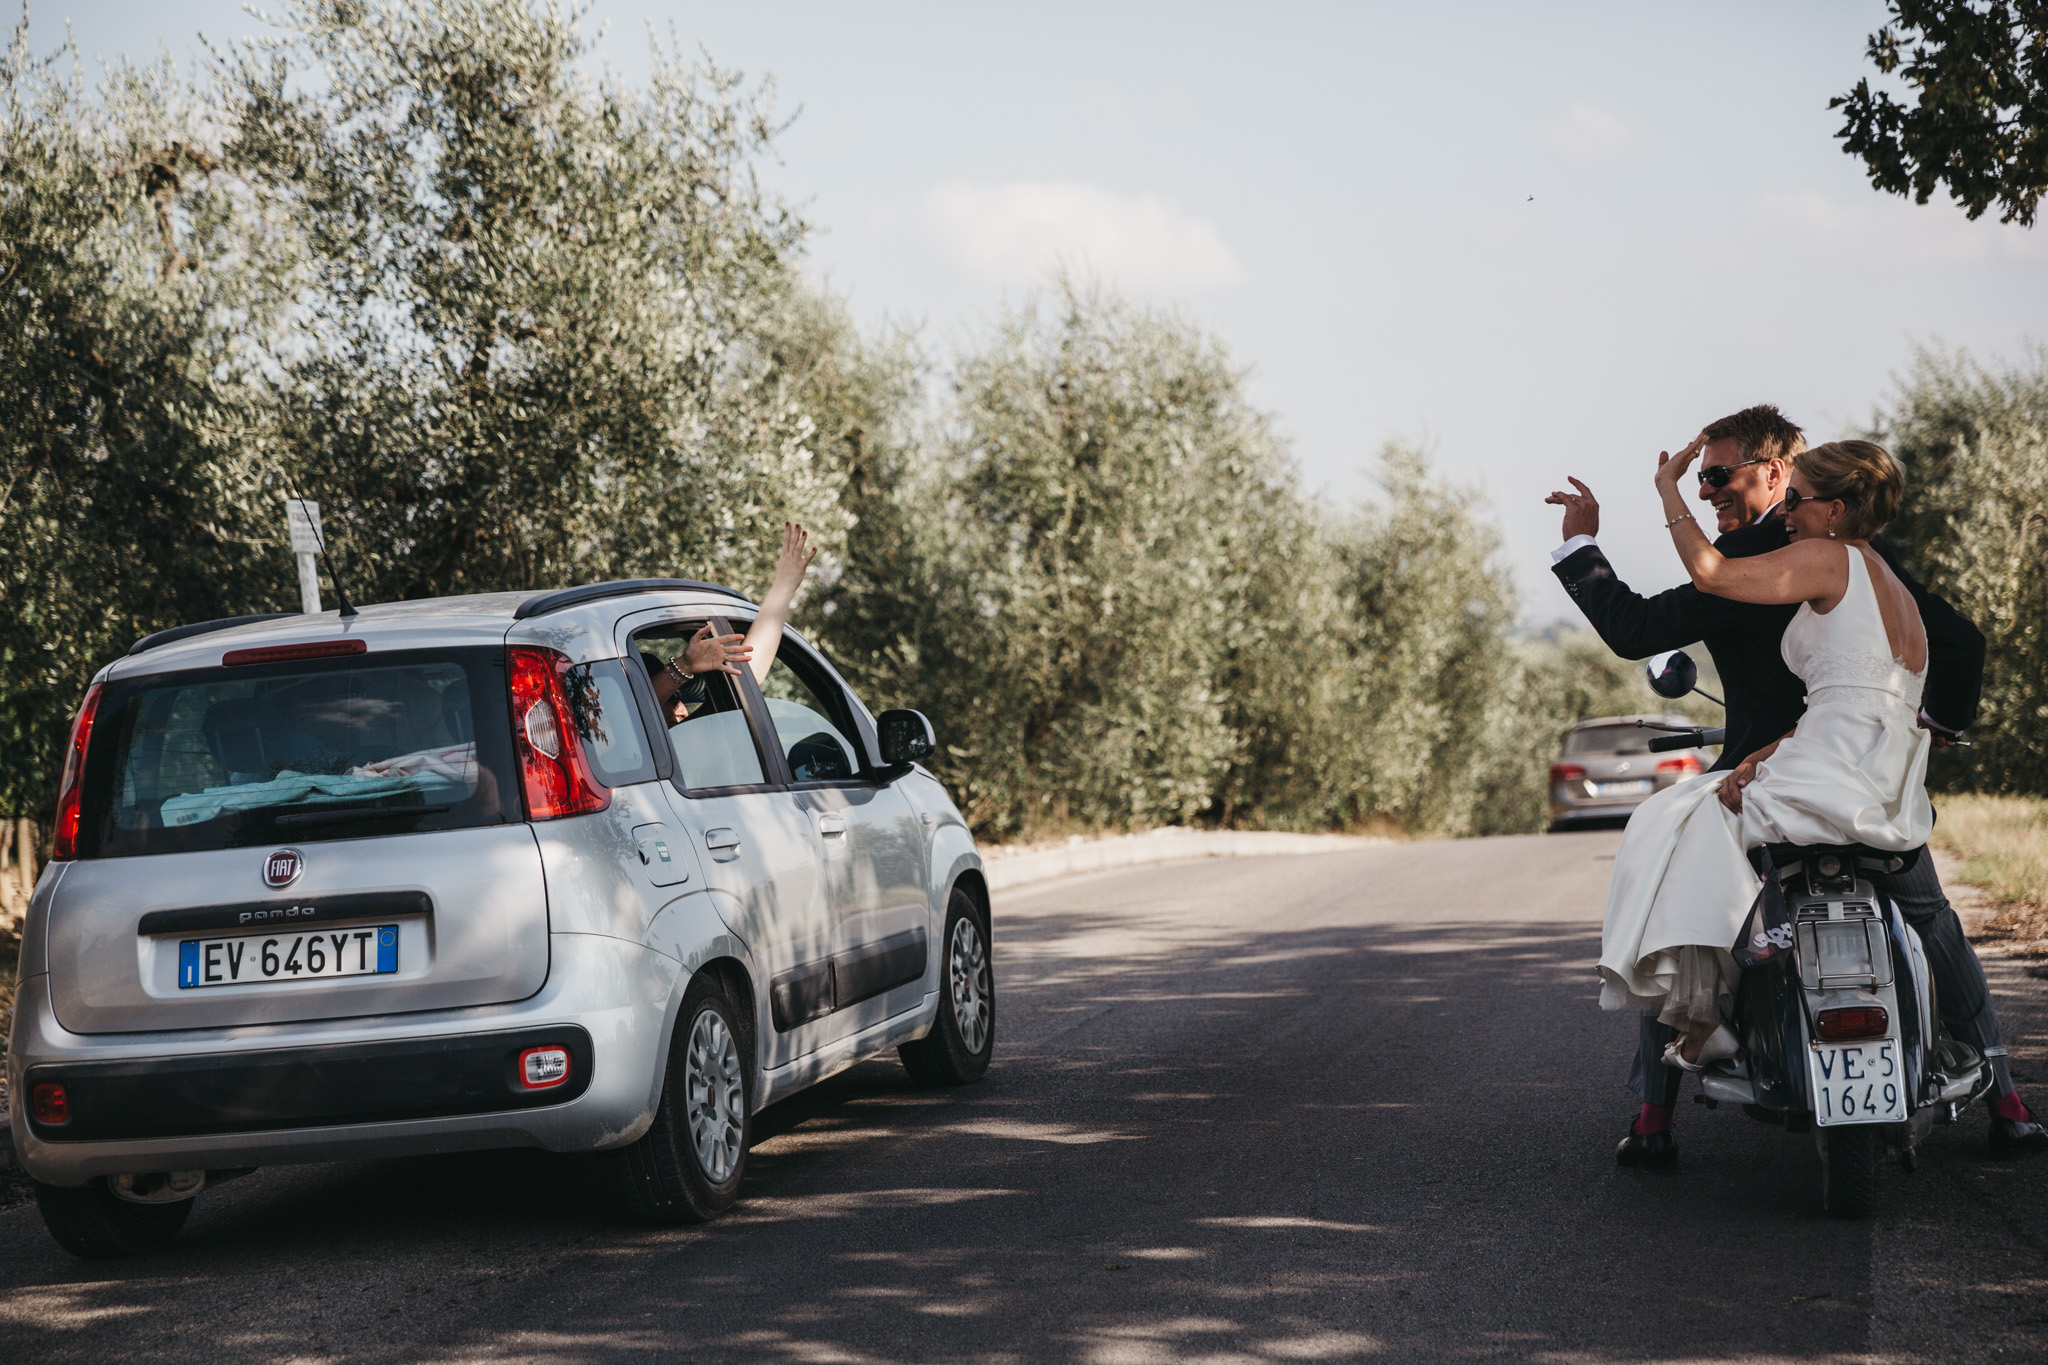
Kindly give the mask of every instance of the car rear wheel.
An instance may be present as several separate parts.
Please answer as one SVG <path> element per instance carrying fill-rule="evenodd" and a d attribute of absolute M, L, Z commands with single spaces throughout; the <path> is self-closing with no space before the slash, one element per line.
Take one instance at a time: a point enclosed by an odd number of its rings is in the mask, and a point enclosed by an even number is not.
<path fill-rule="evenodd" d="M 995 1024 L 992 960 L 987 921 L 972 896 L 957 887 L 950 898 L 941 951 L 941 998 L 935 1023 L 927 1037 L 899 1046 L 899 1056 L 914 1081 L 925 1086 L 953 1086 L 977 1081 L 987 1070 L 994 1046 Z"/>
<path fill-rule="evenodd" d="M 81 1258 L 98 1259 L 140 1253 L 168 1243 L 177 1235 L 192 1210 L 193 1200 L 147 1204 L 126 1201 L 114 1195 L 101 1178 L 81 1187 L 60 1187 L 34 1182 L 38 1210 L 51 1234 L 64 1249 Z"/>
<path fill-rule="evenodd" d="M 634 1216 L 651 1223 L 685 1223 L 711 1220 L 737 1202 L 751 1133 L 752 1076 L 742 1041 L 751 1035 L 737 1026 L 735 1007 L 714 979 L 701 973 L 686 991 L 661 1097 L 648 1133 L 615 1155 L 621 1192 Z"/>

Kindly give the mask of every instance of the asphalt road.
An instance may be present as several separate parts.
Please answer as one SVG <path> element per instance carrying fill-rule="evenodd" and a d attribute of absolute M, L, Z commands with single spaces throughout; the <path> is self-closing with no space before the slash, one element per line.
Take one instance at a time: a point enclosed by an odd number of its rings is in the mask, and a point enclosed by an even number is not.
<path fill-rule="evenodd" d="M 1812 1143 L 1723 1110 L 1683 1105 L 1679 1175 L 1617 1171 L 1610 1153 L 1633 1106 L 1622 1085 L 1632 1021 L 1598 1011 L 1592 977 L 1601 897 L 1618 834 L 1589 833 L 1135 869 L 1005 894 L 996 909 L 1000 1051 L 984 1083 L 950 1093 L 916 1091 L 893 1060 L 868 1063 L 765 1115 L 742 1208 L 711 1228 L 649 1231 L 617 1222 L 588 1163 L 519 1153 L 264 1171 L 206 1195 L 176 1245 L 144 1260 L 81 1264 L 51 1244 L 31 1208 L 0 1214 L 0 1361 L 176 1360 L 1213 1361 L 1537 1359 L 1549 1362 L 2048 1360 L 2048 1163 L 1987 1161 L 1980 1115 L 1936 1135 L 1917 1174 L 1889 1173 L 1878 1218 L 1853 1225 L 1820 1214 Z M 2048 985 L 2000 962 L 1992 968 L 2022 1076 L 2048 1101 Z"/>

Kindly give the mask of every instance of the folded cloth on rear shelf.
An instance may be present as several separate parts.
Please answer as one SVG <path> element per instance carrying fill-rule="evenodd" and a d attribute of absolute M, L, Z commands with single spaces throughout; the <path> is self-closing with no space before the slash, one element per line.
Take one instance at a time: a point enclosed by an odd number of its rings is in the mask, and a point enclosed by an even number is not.
<path fill-rule="evenodd" d="M 443 748 L 417 751 L 349 769 L 344 774 L 312 774 L 283 770 L 270 780 L 213 787 L 168 798 L 161 807 L 161 819 L 167 828 L 202 823 L 226 812 L 318 802 L 362 799 L 394 794 L 418 793 L 429 798 L 465 799 L 477 785 L 474 742 Z"/>

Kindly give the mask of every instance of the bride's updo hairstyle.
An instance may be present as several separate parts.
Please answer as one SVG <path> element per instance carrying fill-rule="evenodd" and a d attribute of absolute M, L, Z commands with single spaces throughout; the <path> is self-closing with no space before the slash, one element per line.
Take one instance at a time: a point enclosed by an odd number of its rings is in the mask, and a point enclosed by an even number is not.
<path fill-rule="evenodd" d="M 1792 465 L 1805 476 L 1821 499 L 1843 501 L 1844 513 L 1835 530 L 1840 538 L 1868 541 L 1898 514 L 1904 493 L 1904 477 L 1898 462 L 1882 447 L 1864 440 L 1832 441 L 1800 452 L 1792 457 Z"/>

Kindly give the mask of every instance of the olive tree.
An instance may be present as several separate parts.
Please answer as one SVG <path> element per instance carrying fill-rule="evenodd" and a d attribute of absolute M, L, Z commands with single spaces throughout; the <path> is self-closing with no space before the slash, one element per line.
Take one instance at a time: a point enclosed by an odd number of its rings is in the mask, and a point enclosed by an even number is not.
<path fill-rule="evenodd" d="M 802 364 L 781 343 L 804 336 L 802 290 L 791 269 L 805 224 L 759 187 L 752 166 L 772 140 L 771 88 L 744 89 L 736 74 L 682 62 L 657 38 L 645 90 L 590 77 L 580 12 L 518 0 L 299 0 L 284 7 L 279 36 L 235 59 L 229 73 L 240 100 L 236 150 L 259 174 L 265 195 L 302 226 L 309 252 L 295 350 L 277 356 L 287 375 L 281 416 L 298 478 L 332 505 L 336 538 L 373 598 L 409 597 L 540 585 L 583 577 L 682 572 L 753 583 L 772 565 L 774 521 L 794 515 L 837 541 L 839 469 L 818 454 Z"/>
<path fill-rule="evenodd" d="M 265 480 L 267 390 L 261 361 L 281 325 L 277 303 L 289 295 L 296 253 L 287 228 L 254 209 L 250 186 L 226 161 L 230 130 L 219 105 L 165 60 L 145 67 L 116 63 L 95 93 L 83 87 L 67 49 L 41 60 L 32 54 L 24 18 L 0 64 L 0 391 L 0 759 L 0 811 L 46 813 L 65 726 L 94 670 L 141 634 L 167 624 L 268 608 L 289 597 L 289 557 L 274 547 L 283 530 L 281 501 Z"/>
<path fill-rule="evenodd" d="M 1934 588 L 1972 619 L 1988 638 L 1985 690 L 1971 749 L 1946 751 L 1934 771 L 1936 779 L 1950 786 L 2048 795 L 2048 655 L 2048 349 L 2035 348 L 2018 364 L 2000 368 L 1982 366 L 1961 353 L 1923 351 L 1878 419 L 1873 436 L 1899 457 L 1906 468 L 1909 498 L 1889 534 Z"/>
<path fill-rule="evenodd" d="M 883 680 L 879 695 L 932 709 L 945 746 L 941 767 L 979 827 L 1004 834 L 1186 822 L 1206 812 L 1235 747 L 1219 672 L 1256 554 L 1287 551 L 1258 541 L 1266 528 L 1245 510 L 1289 477 L 1282 447 L 1243 396 L 1240 375 L 1213 339 L 1173 315 L 1150 312 L 1069 282 L 997 320 L 987 338 L 953 359 L 942 401 L 914 444 L 870 433 L 855 478 L 859 519 L 844 578 L 826 594 L 833 641 Z"/>

